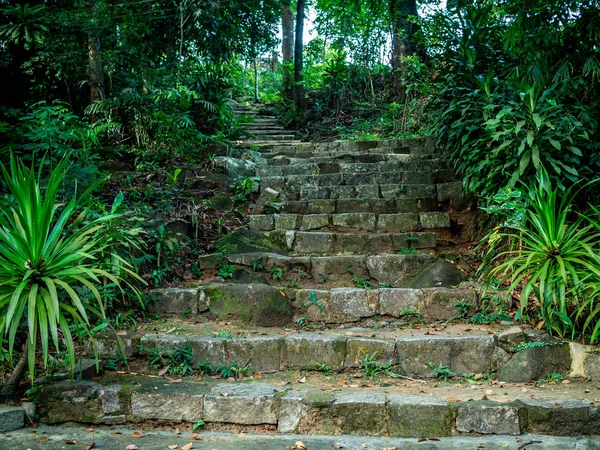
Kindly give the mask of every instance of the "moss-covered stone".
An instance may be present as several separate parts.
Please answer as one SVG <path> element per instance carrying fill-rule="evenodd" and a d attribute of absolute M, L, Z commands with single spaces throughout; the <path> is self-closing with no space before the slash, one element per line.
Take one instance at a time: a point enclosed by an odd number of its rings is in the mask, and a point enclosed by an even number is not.
<path fill-rule="evenodd" d="M 285 234 L 273 232 L 269 233 L 260 233 L 256 231 L 246 230 L 240 230 L 222 237 L 213 243 L 219 252 L 231 254 L 238 253 L 264 252 L 266 251 L 285 252 L 286 248 L 285 239 Z"/>
<path fill-rule="evenodd" d="M 210 311 L 222 319 L 232 319 L 260 326 L 282 326 L 291 322 L 293 314 L 291 301 L 282 294 L 280 290 L 270 286 L 258 284 L 248 285 L 235 284 L 233 285 L 213 285 L 205 287 L 204 291 Z"/>
<path fill-rule="evenodd" d="M 390 436 L 405 437 L 439 437 L 448 436 L 453 433 L 454 423 L 456 413 L 454 408 L 447 402 L 436 397 L 393 395 L 388 395 L 389 409 L 389 430 Z"/>
<path fill-rule="evenodd" d="M 99 395 L 100 384 L 86 381 L 65 380 L 55 383 L 44 385 L 36 397 L 38 404 L 38 411 L 41 422 L 48 423 L 78 422 L 83 423 L 100 423 L 103 414 L 101 401 Z"/>
<path fill-rule="evenodd" d="M 533 399 L 524 399 L 517 402 L 521 404 L 521 417 L 526 431 L 532 433 L 565 436 L 585 435 L 589 433 L 590 415 L 590 409 L 588 403 L 583 401 L 569 400 L 558 404 L 554 401 Z"/>

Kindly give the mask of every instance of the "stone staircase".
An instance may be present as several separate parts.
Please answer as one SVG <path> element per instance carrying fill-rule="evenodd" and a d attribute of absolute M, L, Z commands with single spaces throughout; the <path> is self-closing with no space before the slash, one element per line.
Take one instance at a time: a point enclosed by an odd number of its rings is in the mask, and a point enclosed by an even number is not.
<path fill-rule="evenodd" d="M 247 148 L 270 149 L 302 142 L 296 139 L 296 132 L 287 130 L 281 126 L 277 117 L 271 112 L 256 106 L 248 106 L 235 103 L 232 109 L 234 115 L 242 119 L 241 123 L 245 128 L 249 136 L 241 142 L 241 146 Z"/>
<path fill-rule="evenodd" d="M 446 245 L 452 234 L 449 206 L 460 202 L 460 184 L 429 138 L 379 142 L 298 143 L 269 117 L 239 106 L 238 113 L 252 114 L 256 139 L 245 142 L 261 147 L 256 173 L 261 177 L 260 196 L 247 228 L 216 241 L 217 253 L 200 257 L 203 279 L 185 286 L 154 291 L 148 312 L 166 317 L 150 329 L 118 336 L 103 332 L 98 339 L 98 351 L 103 358 L 118 358 L 121 353 L 136 362 L 160 350 L 187 349 L 195 366 L 251 366 L 253 377 L 223 380 L 217 376 L 185 377 L 114 373 L 87 381 L 62 381 L 45 385 L 40 394 L 40 419 L 47 423 L 77 422 L 112 425 L 150 423 L 168 424 L 205 422 L 209 429 L 304 435 L 305 440 L 344 435 L 391 437 L 391 448 L 527 448 L 600 448 L 596 435 L 600 434 L 600 397 L 596 381 L 600 379 L 600 356 L 587 346 L 559 342 L 543 332 L 511 322 L 477 325 L 459 322 L 457 308 L 471 316 L 482 306 L 479 294 L 453 265 L 436 255 L 440 246 Z M 568 382 L 533 383 L 554 371 L 571 377 Z M 388 448 L 384 443 L 371 447 L 363 443 L 353 448 Z M 440 370 L 454 380 L 444 382 L 439 379 Z M 549 436 L 574 436 L 560 441 Z M 331 440 L 326 445 L 307 448 L 331 448 Z"/>

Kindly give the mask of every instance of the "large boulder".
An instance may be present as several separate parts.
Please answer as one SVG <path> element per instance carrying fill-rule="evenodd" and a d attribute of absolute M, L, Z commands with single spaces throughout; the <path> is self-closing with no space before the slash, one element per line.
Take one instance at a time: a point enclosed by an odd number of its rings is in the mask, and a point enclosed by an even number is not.
<path fill-rule="evenodd" d="M 270 286 L 259 284 L 250 285 L 242 284 L 235 284 L 231 285 L 211 285 L 203 288 L 206 301 L 210 311 L 221 319 L 226 320 L 232 319 L 259 326 L 282 326 L 291 323 L 293 317 L 292 302 L 278 289 Z"/>
<path fill-rule="evenodd" d="M 462 282 L 464 277 L 461 271 L 453 264 L 445 260 L 440 259 L 425 269 L 416 276 L 411 283 L 410 288 L 417 288 L 446 287 L 456 286 Z"/>

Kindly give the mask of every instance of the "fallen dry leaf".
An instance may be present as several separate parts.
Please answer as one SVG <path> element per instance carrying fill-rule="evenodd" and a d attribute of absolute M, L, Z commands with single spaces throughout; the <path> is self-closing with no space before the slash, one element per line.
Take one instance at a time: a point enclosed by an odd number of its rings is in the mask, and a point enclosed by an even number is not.
<path fill-rule="evenodd" d="M 131 437 L 134 438 L 140 438 L 144 435 L 140 432 L 138 431 L 134 431 L 136 432 L 133 432 Z"/>
<path fill-rule="evenodd" d="M 125 447 L 125 450 L 138 450 L 138 447 L 137 446 L 133 444 L 130 444 Z"/>
<path fill-rule="evenodd" d="M 127 335 L 127 331 L 123 330 L 120 330 L 116 333 L 121 336 L 125 336 Z"/>
<path fill-rule="evenodd" d="M 306 377 L 301 377 L 303 378 L 297 379 L 298 384 L 299 383 L 306 383 Z"/>
<path fill-rule="evenodd" d="M 168 372 L 169 368 L 169 366 L 167 366 L 163 367 L 158 373 L 158 376 L 162 376 L 166 374 Z"/>
<path fill-rule="evenodd" d="M 227 393 L 221 393 L 221 396 L 226 397 L 228 397 L 229 394 Z"/>
<path fill-rule="evenodd" d="M 43 443 L 44 443 L 48 442 L 49 438 L 47 436 L 43 436 L 38 440 Z"/>
<path fill-rule="evenodd" d="M 169 444 L 168 449 L 173 450 L 178 448 L 178 444 L 173 444 L 175 445 L 170 445 Z"/>
<path fill-rule="evenodd" d="M 191 442 L 181 447 L 181 450 L 188 450 L 192 449 L 193 445 L 193 443 Z"/>
<path fill-rule="evenodd" d="M 84 450 L 93 450 L 95 447 L 95 442 L 91 444 L 90 444 L 84 448 L 86 449 Z"/>
<path fill-rule="evenodd" d="M 77 443 L 77 441 L 75 440 L 64 440 L 63 443 L 69 445 L 76 445 Z"/>
<path fill-rule="evenodd" d="M 85 432 L 89 433 L 94 431 L 94 428 L 92 427 L 88 427 L 84 429 L 84 433 Z"/>
<path fill-rule="evenodd" d="M 294 448 L 302 450 L 307 450 L 307 448 L 302 441 L 297 441 Z"/>
<path fill-rule="evenodd" d="M 193 435 L 189 438 L 192 440 L 197 440 L 199 441 L 204 439 L 199 435 Z"/>

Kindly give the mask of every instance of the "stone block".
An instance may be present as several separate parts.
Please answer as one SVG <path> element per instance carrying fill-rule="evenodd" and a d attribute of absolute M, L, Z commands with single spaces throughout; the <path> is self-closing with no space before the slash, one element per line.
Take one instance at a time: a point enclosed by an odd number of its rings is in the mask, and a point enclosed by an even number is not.
<path fill-rule="evenodd" d="M 343 213 L 339 214 L 332 215 L 332 225 L 335 227 L 369 231 L 374 231 L 376 227 L 377 215 L 372 213 Z"/>
<path fill-rule="evenodd" d="M 375 360 L 379 365 L 384 365 L 391 361 L 394 366 L 397 362 L 395 355 L 395 344 L 393 340 L 389 339 L 366 338 L 360 337 L 349 337 L 347 341 L 347 351 L 345 361 L 345 368 L 354 368 L 360 366 L 364 361 L 366 355 L 375 355 Z"/>
<path fill-rule="evenodd" d="M 587 435 L 589 431 L 590 415 L 589 403 L 584 401 L 574 400 L 569 400 L 558 402 L 552 400 L 530 399 L 521 399 L 516 402 L 521 405 L 521 413 L 526 431 L 530 433 L 563 436 L 568 436 Z"/>
<path fill-rule="evenodd" d="M 335 200 L 318 199 L 320 200 L 309 200 L 307 206 L 308 214 L 333 214 L 335 211 Z"/>
<path fill-rule="evenodd" d="M 393 251 L 393 247 L 392 240 L 393 235 L 385 233 L 376 233 L 372 234 L 364 234 L 364 249 L 367 250 L 367 254 L 373 255 Z"/>
<path fill-rule="evenodd" d="M 518 383 L 541 379 L 549 373 L 556 371 L 567 375 L 571 368 L 571 357 L 568 345 L 550 345 L 543 347 L 533 347 L 525 349 L 513 355 L 511 359 L 505 363 L 502 369 L 499 373 L 498 378 L 503 381 Z"/>
<path fill-rule="evenodd" d="M 435 256 L 422 253 L 410 255 L 395 255 L 373 256 L 367 257 L 367 266 L 370 276 L 382 284 L 386 284 L 393 287 L 408 287 L 411 282 L 415 277 L 436 260 Z"/>
<path fill-rule="evenodd" d="M 355 194 L 356 198 L 365 199 L 380 198 L 379 191 L 379 185 L 362 185 L 360 186 L 356 186 L 355 190 Z M 343 198 L 348 198 L 346 197 L 340 197 Z"/>
<path fill-rule="evenodd" d="M 457 431 L 467 433 L 474 432 L 482 434 L 520 435 L 519 414 L 518 407 L 511 405 L 506 405 L 499 403 L 481 401 L 483 402 L 475 402 L 461 403 L 458 409 L 458 414 L 456 420 Z"/>
<path fill-rule="evenodd" d="M 431 232 L 420 232 L 418 233 L 409 233 L 409 247 L 417 249 L 429 249 L 434 248 L 437 246 L 435 233 Z"/>
<path fill-rule="evenodd" d="M 334 240 L 332 233 L 320 232 L 314 232 L 310 233 L 302 232 L 297 232 L 295 235 L 295 239 L 293 245 L 293 249 L 296 253 L 303 254 L 315 254 L 332 253 Z"/>
<path fill-rule="evenodd" d="M 292 369 L 315 369 L 317 364 L 324 364 L 334 370 L 341 369 L 343 365 L 346 354 L 346 337 L 335 335 L 305 334 L 294 334 L 285 337 L 285 351 L 284 362 L 285 368 Z"/>
<path fill-rule="evenodd" d="M 421 290 L 411 289 L 381 289 L 379 298 L 380 304 L 380 314 L 396 317 L 400 317 L 406 310 L 414 311 L 418 311 L 421 309 L 423 301 L 423 293 Z"/>
<path fill-rule="evenodd" d="M 439 259 L 419 273 L 411 283 L 411 287 L 416 288 L 452 287 L 457 286 L 462 282 L 465 277 L 461 271 L 455 265 L 448 261 L 441 259 Z"/>
<path fill-rule="evenodd" d="M 251 215 L 249 218 L 249 228 L 253 230 L 260 231 L 270 231 L 274 229 L 274 219 L 272 215 Z"/>
<path fill-rule="evenodd" d="M 168 422 L 178 421 L 194 423 L 203 417 L 203 395 L 191 395 L 188 393 L 173 393 L 169 392 L 152 394 L 133 392 L 131 396 L 131 412 L 133 421 L 156 420 L 170 421 Z"/>
<path fill-rule="evenodd" d="M 326 309 L 325 321 L 328 323 L 343 323 L 357 321 L 363 318 L 370 317 L 378 313 L 377 308 L 377 300 L 373 300 L 373 297 L 378 295 L 377 291 L 371 291 L 363 289 L 345 288 L 331 289 L 329 302 Z"/>
<path fill-rule="evenodd" d="M 452 434 L 454 424 L 455 412 L 451 406 L 445 400 L 436 397 L 401 395 L 394 394 L 388 395 L 389 413 L 389 432 L 390 436 L 399 437 L 411 437 L 418 438 L 441 437 L 448 436 Z"/>
<path fill-rule="evenodd" d="M 335 400 L 328 408 L 326 414 L 328 419 L 335 422 L 334 426 L 340 427 L 341 433 L 349 435 L 362 435 L 379 436 L 387 434 L 387 419 L 386 398 L 384 392 L 338 392 L 334 394 Z"/>
<path fill-rule="evenodd" d="M 282 326 L 291 322 L 293 313 L 291 303 L 288 298 L 282 295 L 279 289 L 262 284 L 247 285 L 243 284 L 234 284 L 230 285 L 216 285 L 204 287 L 204 290 L 210 310 L 222 320 L 232 319 L 259 326 Z"/>
<path fill-rule="evenodd" d="M 227 358 L 228 362 L 235 361 L 240 364 L 249 364 L 253 372 L 264 373 L 271 373 L 280 371 L 283 354 L 283 338 L 277 337 L 254 337 L 250 338 L 227 340 L 225 345 L 227 353 Z"/>
<path fill-rule="evenodd" d="M 216 385 L 204 398 L 204 421 L 209 422 L 228 423 L 246 425 L 277 424 L 278 412 L 278 403 L 276 399 L 276 393 L 271 385 L 258 383 L 240 384 L 227 383 Z"/>
<path fill-rule="evenodd" d="M 472 336 L 414 336 L 397 338 L 396 347 L 400 368 L 403 374 L 414 377 L 432 377 L 431 367 L 438 367 L 440 363 L 448 367 L 452 371 L 459 374 L 470 373 L 485 373 L 491 369 L 492 356 L 495 346 L 494 337 L 490 335 Z"/>
<path fill-rule="evenodd" d="M 19 429 L 23 427 L 25 423 L 25 416 L 23 408 L 14 406 L 0 405 L 0 433 L 3 433 L 13 431 Z"/>
<path fill-rule="evenodd" d="M 525 335 L 523 331 L 520 327 L 511 327 L 499 333 L 497 341 L 499 346 L 503 348 L 507 352 L 512 352 L 513 348 L 518 345 L 525 341 Z"/>
<path fill-rule="evenodd" d="M 449 216 L 447 212 L 420 212 L 419 215 L 419 223 L 423 229 L 435 229 L 450 228 L 450 220 Z"/>
<path fill-rule="evenodd" d="M 378 231 L 393 233 L 400 233 L 417 230 L 419 223 L 417 214 L 379 214 L 376 227 Z"/>
<path fill-rule="evenodd" d="M 424 301 L 422 312 L 428 319 L 434 321 L 451 319 L 457 316 L 456 306 L 456 302 L 460 302 L 467 303 L 471 305 L 468 310 L 469 315 L 474 314 L 478 307 L 478 298 L 477 291 L 466 289 L 434 288 L 423 289 Z"/>
<path fill-rule="evenodd" d="M 189 311 L 193 314 L 198 314 L 198 289 L 194 288 L 168 288 L 164 289 L 156 289 L 150 291 L 150 296 L 157 300 L 148 303 L 147 308 L 150 313 L 169 314 L 181 314 L 185 311 Z"/>
<path fill-rule="evenodd" d="M 440 202 L 445 202 L 457 200 L 461 199 L 462 193 L 462 182 L 458 181 L 454 181 L 456 182 L 441 183 L 437 185 L 437 200 Z"/>
<path fill-rule="evenodd" d="M 358 234 L 354 233 L 350 234 L 342 233 L 334 233 L 334 245 L 331 253 L 362 253 L 367 247 L 367 241 L 374 235 L 366 234 Z"/>
<path fill-rule="evenodd" d="M 213 366 L 217 366 L 227 360 L 226 342 L 227 340 L 223 338 L 214 338 L 208 337 L 194 336 L 189 338 L 189 345 L 191 346 L 193 358 L 195 364 L 206 361 L 210 362 Z"/>
<path fill-rule="evenodd" d="M 302 220 L 300 230 L 304 231 L 315 230 L 328 227 L 330 224 L 330 216 L 327 214 L 313 214 L 311 215 L 306 215 L 302 216 Z"/>
<path fill-rule="evenodd" d="M 278 199 L 281 193 L 271 188 L 261 188 L 261 192 L 259 197 L 253 210 L 253 214 L 262 214 L 267 203 L 274 200 Z"/>
<path fill-rule="evenodd" d="M 274 229 L 292 230 L 297 229 L 298 215 L 294 214 L 278 214 L 274 216 Z"/>
<path fill-rule="evenodd" d="M 406 193 L 407 197 L 412 198 L 428 198 L 435 197 L 436 193 L 436 189 L 435 185 L 431 184 L 417 184 L 413 185 L 406 185 Z"/>
<path fill-rule="evenodd" d="M 280 407 L 277 433 L 292 433 L 296 432 L 302 418 L 306 416 L 308 409 L 303 400 L 306 395 L 306 391 L 287 391 L 280 401 Z"/>
<path fill-rule="evenodd" d="M 368 277 L 368 273 L 366 267 L 366 258 L 363 256 L 358 256 L 351 255 L 347 256 L 337 256 L 333 257 L 329 256 L 311 258 L 312 272 L 312 278 L 319 281 L 322 275 L 327 275 L 331 278 L 337 278 L 334 276 L 348 275 L 360 277 Z"/>

